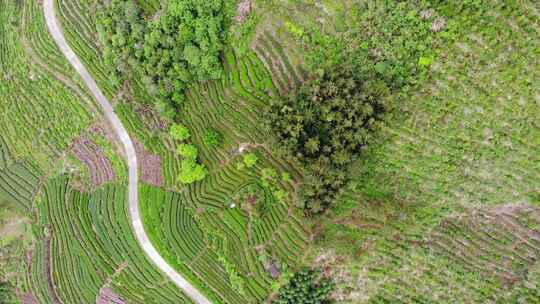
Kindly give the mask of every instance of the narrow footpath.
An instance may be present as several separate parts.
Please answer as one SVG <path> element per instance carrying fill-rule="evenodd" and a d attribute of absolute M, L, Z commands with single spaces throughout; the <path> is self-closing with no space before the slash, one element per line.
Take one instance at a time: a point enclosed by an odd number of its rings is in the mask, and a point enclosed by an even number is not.
<path fill-rule="evenodd" d="M 74 52 L 69 46 L 64 36 L 59 22 L 55 14 L 54 0 L 44 0 L 43 5 L 46 22 L 50 33 L 63 54 L 69 61 L 81 77 L 97 101 L 102 110 L 105 117 L 109 122 L 120 141 L 124 149 L 129 170 L 129 182 L 128 189 L 129 211 L 134 232 L 139 243 L 144 251 L 151 261 L 194 301 L 199 304 L 212 304 L 209 300 L 180 274 L 173 269 L 162 257 L 151 243 L 149 238 L 144 229 L 140 214 L 138 196 L 138 175 L 137 160 L 133 142 L 122 123 L 114 111 L 113 107 L 101 91 L 88 71 Z"/>

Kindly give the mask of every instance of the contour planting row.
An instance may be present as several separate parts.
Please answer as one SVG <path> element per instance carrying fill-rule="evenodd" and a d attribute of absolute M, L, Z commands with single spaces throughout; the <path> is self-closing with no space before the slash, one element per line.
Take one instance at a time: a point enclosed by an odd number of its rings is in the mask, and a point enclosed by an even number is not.
<path fill-rule="evenodd" d="M 0 198 L 4 197 L 10 201 L 14 201 L 21 207 L 27 211 L 31 209 L 36 195 L 39 188 L 39 179 L 41 175 L 40 171 L 27 162 L 16 162 L 6 167 L 0 168 Z"/>
<path fill-rule="evenodd" d="M 39 179 L 42 174 L 40 170 L 29 162 L 25 161 L 17 161 L 11 158 L 7 145 L 0 136 L 0 198 L 10 201 L 16 202 L 19 206 L 26 211 L 30 210 L 32 206 L 39 187 Z"/>
<path fill-rule="evenodd" d="M 525 279 L 528 271 L 533 264 L 540 260 L 540 209 L 524 205 L 504 205 L 489 211 L 476 211 L 469 215 L 459 218 L 451 218 L 446 220 L 434 233 L 430 240 L 430 247 L 437 253 L 445 256 L 471 271 L 483 273 L 487 276 L 492 276 L 500 281 L 505 286 L 510 286 Z"/>
<path fill-rule="evenodd" d="M 21 27 L 24 31 L 23 38 L 23 43 L 28 47 L 38 56 L 40 61 L 45 64 L 55 72 L 72 79 L 75 72 L 72 68 L 67 60 L 63 56 L 49 34 L 43 13 L 42 7 L 38 1 L 32 0 L 23 2 L 22 13 Z"/>
<path fill-rule="evenodd" d="M 497 13 L 484 12 L 484 16 L 467 29 L 467 35 L 447 49 L 448 57 L 438 59 L 441 64 L 433 68 L 434 80 L 416 93 L 405 106 L 404 116 L 389 125 L 388 132 L 381 133 L 382 145 L 376 152 L 377 162 L 367 163 L 366 171 L 376 176 L 395 176 L 395 186 L 410 189 L 418 189 L 414 195 L 417 201 L 450 201 L 493 204 L 520 201 L 531 201 L 531 197 L 540 182 L 540 154 L 536 152 L 540 142 L 538 92 L 530 82 L 540 77 L 540 71 L 536 68 L 540 63 L 531 39 L 540 38 L 534 11 L 527 9 L 525 5 L 510 4 L 499 1 L 489 10 Z M 387 180 L 380 183 L 391 185 Z"/>
<path fill-rule="evenodd" d="M 260 180 L 260 173 L 263 168 L 274 168 L 278 173 L 289 172 L 296 180 L 300 175 L 299 170 L 292 164 L 274 156 L 263 144 L 269 140 L 268 133 L 264 130 L 260 120 L 264 106 L 268 99 L 278 95 L 271 78 L 263 64 L 253 52 L 239 59 L 232 51 L 227 51 L 225 55 L 226 63 L 226 74 L 222 81 L 194 85 L 189 90 L 182 121 L 192 132 L 192 137 L 200 152 L 203 163 L 208 164 L 211 174 L 201 182 L 190 185 L 182 194 L 183 198 L 182 202 L 191 210 L 204 233 L 207 250 L 199 254 L 195 262 L 190 265 L 195 273 L 205 273 L 206 264 L 219 262 L 217 267 L 221 270 L 210 276 L 202 276 L 203 280 L 207 282 L 223 275 L 223 267 L 228 272 L 232 271 L 238 273 L 241 279 L 228 279 L 234 291 L 245 295 L 250 303 L 263 301 L 274 281 L 267 270 L 269 261 L 260 261 L 261 254 L 269 256 L 271 261 L 294 266 L 298 258 L 308 243 L 307 234 L 293 214 L 289 215 L 288 207 L 276 201 L 271 193 L 260 198 L 259 204 L 268 205 L 266 215 L 255 219 L 242 209 L 242 202 L 236 202 L 235 198 L 240 190 L 250 185 L 256 185 Z M 203 139 L 204 133 L 209 127 L 218 130 L 224 135 L 223 147 L 215 148 L 205 147 Z M 235 168 L 242 161 L 242 154 L 248 151 L 239 149 L 240 144 L 250 152 L 255 152 L 259 160 L 253 168 Z M 174 252 L 184 252 L 183 245 L 172 240 L 167 251 Z M 170 237 L 181 233 L 177 226 L 171 225 Z M 294 191 L 292 184 L 279 185 L 285 188 L 291 196 Z M 219 293 L 223 294 L 221 284 L 215 282 Z M 231 298 L 225 297 L 229 303 Z"/>
<path fill-rule="evenodd" d="M 75 96 L 51 75 L 41 70 L 34 64 L 25 51 L 20 34 L 21 14 L 22 7 L 10 1 L 5 0 L 2 4 L 3 9 L 0 13 L 0 28 L 2 43 L 0 50 L 0 68 L 3 80 L 0 84 L 0 99 L 4 102 L 0 102 L 0 132 L 4 140 L 8 144 L 13 155 L 16 159 L 32 156 L 44 171 L 48 169 L 55 158 L 65 150 L 76 135 L 89 124 L 91 116 Z"/>
<path fill-rule="evenodd" d="M 74 0 L 58 0 L 56 3 L 57 12 L 61 22 L 64 33 L 69 44 L 90 72 L 103 92 L 108 98 L 112 98 L 119 88 L 115 87 L 109 80 L 109 68 L 105 66 L 100 54 L 98 38 L 95 20 L 92 19 L 96 11 L 96 7 L 87 1 Z"/>
<path fill-rule="evenodd" d="M 217 303 L 232 303 L 231 299 L 238 301 L 244 301 L 234 294 L 227 285 L 227 279 L 221 266 L 217 264 L 217 259 L 208 260 L 207 246 L 205 240 L 206 236 L 203 232 L 189 210 L 185 207 L 180 194 L 169 192 L 150 186 L 141 186 L 141 207 L 146 228 L 154 244 L 167 261 L 173 265 Z M 201 270 L 202 265 L 213 265 Z M 223 280 L 212 278 L 217 276 Z"/>
<path fill-rule="evenodd" d="M 369 303 L 405 302 L 450 303 L 457 299 L 473 303 L 491 301 L 496 303 L 533 302 L 538 298 L 538 273 L 540 241 L 540 212 L 538 208 L 523 204 L 497 206 L 486 210 L 474 210 L 464 214 L 449 217 L 423 241 L 415 243 L 399 238 L 393 237 L 380 243 L 376 254 L 371 254 L 362 264 L 368 265 L 371 278 L 364 282 L 364 292 L 369 298 Z M 384 277 L 384 284 L 377 283 Z"/>
<path fill-rule="evenodd" d="M 208 164 L 211 169 L 222 166 L 239 153 L 238 149 L 240 144 L 246 144 L 257 147 L 264 143 L 270 142 L 270 138 L 263 126 L 260 118 L 263 114 L 264 106 L 275 90 L 270 76 L 261 62 L 254 53 L 249 53 L 244 57 L 238 59 L 232 51 L 227 51 L 226 56 L 226 74 L 221 82 L 211 82 L 194 86 L 189 90 L 186 105 L 186 114 L 183 119 L 193 132 L 194 141 L 201 150 L 203 161 Z M 220 149 L 206 147 L 202 139 L 206 128 L 213 128 L 220 131 L 224 136 L 224 144 Z M 283 163 L 292 168 L 290 173 L 297 177 L 299 173 L 296 165 L 280 159 L 277 163 Z M 265 157 L 273 157 L 269 155 Z"/>
<path fill-rule="evenodd" d="M 253 48 L 257 54 L 263 61 L 266 66 L 271 72 L 273 79 L 282 93 L 288 92 L 301 85 L 307 78 L 307 72 L 300 66 L 294 67 L 288 57 L 287 51 L 283 49 L 283 47 L 275 36 L 275 34 L 268 31 L 265 31 L 256 38 Z"/>
<path fill-rule="evenodd" d="M 51 290 L 47 293 L 34 294 L 41 303 L 56 302 L 54 298 L 65 303 L 93 303 L 103 287 L 110 287 L 129 303 L 191 303 L 177 287 L 156 270 L 143 254 L 132 232 L 127 212 L 126 188 L 122 185 L 107 185 L 90 194 L 77 191 L 72 188 L 67 177 L 52 179 L 45 187 L 39 209 L 39 224 L 42 228 L 38 237 L 47 247 L 42 254 L 34 255 L 29 267 L 26 287 L 30 290 Z"/>
<path fill-rule="evenodd" d="M 244 282 L 245 302 L 260 302 L 267 294 L 272 284 L 271 278 L 262 262 L 257 259 L 260 253 L 257 249 L 262 245 L 265 252 L 272 258 L 284 264 L 294 265 L 308 243 L 306 232 L 294 216 L 290 215 L 286 206 L 276 201 L 266 202 L 270 205 L 266 214 L 254 223 L 248 223 L 252 221 L 238 203 L 235 208 L 230 208 L 237 191 L 251 183 L 257 182 L 258 176 L 253 173 L 261 169 L 266 164 L 262 160 L 261 167 L 239 170 L 231 164 L 212 174 L 203 181 L 192 185 L 180 194 L 159 194 L 159 189 L 148 189 L 142 193 L 150 192 L 150 196 L 145 204 L 146 210 L 145 221 L 154 241 L 158 246 L 161 252 L 171 260 L 175 259 L 182 265 L 176 265 L 181 271 L 186 267 L 211 286 L 226 303 L 242 300 L 237 298 L 240 294 L 231 293 L 233 289 L 225 284 L 229 279 L 220 259 L 225 257 L 235 268 Z M 274 200 L 271 195 L 262 199 Z M 188 227 L 197 227 L 194 231 Z M 178 208 L 179 204 L 187 207 Z M 189 265 L 184 264 L 189 261 Z"/>

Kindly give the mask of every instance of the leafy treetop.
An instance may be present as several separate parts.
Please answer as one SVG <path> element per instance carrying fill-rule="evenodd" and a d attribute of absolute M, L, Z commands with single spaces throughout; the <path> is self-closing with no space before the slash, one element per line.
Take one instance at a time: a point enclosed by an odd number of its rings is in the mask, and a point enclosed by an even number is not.
<path fill-rule="evenodd" d="M 166 118 L 175 119 L 176 109 L 184 100 L 184 92 L 190 82 L 220 78 L 224 71 L 219 57 L 227 38 L 231 20 L 233 2 L 222 0 L 167 0 L 159 12 L 158 18 L 145 16 L 136 1 L 126 0 L 102 0 L 103 7 L 98 17 L 98 28 L 103 46 L 105 61 L 115 69 L 111 77 L 116 84 L 120 84 L 122 79 L 132 75 L 140 76 L 152 94 L 160 97 L 154 105 Z"/>
<path fill-rule="evenodd" d="M 319 270 L 309 269 L 304 269 L 294 274 L 294 275 L 287 285 L 284 286 L 279 289 L 279 297 L 272 303 L 277 304 L 328 304 L 332 302 L 329 297 L 334 288 L 334 283 L 329 279 L 324 277 Z"/>
<path fill-rule="evenodd" d="M 367 144 L 384 111 L 385 107 L 381 100 L 389 91 L 385 82 L 377 79 L 364 79 L 360 77 L 354 64 L 348 62 L 341 66 L 321 70 L 316 78 L 305 84 L 296 92 L 271 100 L 265 116 L 267 125 L 277 136 L 282 147 L 307 167 L 307 174 L 303 189 L 305 208 L 311 213 L 319 213 L 331 205 L 346 182 L 346 169 L 363 146 Z"/>
<path fill-rule="evenodd" d="M 190 138 L 191 135 L 189 130 L 185 125 L 181 124 L 173 124 L 170 128 L 170 132 L 169 132 L 172 137 L 177 140 L 184 141 Z"/>
<path fill-rule="evenodd" d="M 181 163 L 181 167 L 179 177 L 180 182 L 184 184 L 189 184 L 194 182 L 203 180 L 209 172 L 204 165 L 197 164 L 195 160 L 191 159 L 184 159 Z"/>
<path fill-rule="evenodd" d="M 197 147 L 191 144 L 180 144 L 178 148 L 178 151 L 180 155 L 187 159 L 196 160 L 198 156 L 198 151 Z"/>
<path fill-rule="evenodd" d="M 257 163 L 258 159 L 257 155 L 253 153 L 248 153 L 244 156 L 243 160 L 244 164 L 249 168 L 253 167 Z"/>

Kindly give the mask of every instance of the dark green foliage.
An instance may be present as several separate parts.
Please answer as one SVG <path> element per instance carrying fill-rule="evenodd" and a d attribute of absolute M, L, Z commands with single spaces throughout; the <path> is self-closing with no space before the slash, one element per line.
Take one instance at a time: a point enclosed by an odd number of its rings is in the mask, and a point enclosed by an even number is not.
<path fill-rule="evenodd" d="M 10 301 L 13 301 L 13 293 L 11 284 L 8 282 L 6 282 L 0 281 L 0 303 L 13 303 Z"/>
<path fill-rule="evenodd" d="M 142 44 L 146 30 L 142 13 L 143 13 L 135 1 L 116 0 L 112 0 L 106 9 L 100 10 L 99 16 L 98 29 L 102 43 L 104 44 L 103 53 L 106 65 L 112 67 L 114 71 L 110 78 L 115 84 L 119 84 L 130 70 L 135 61 L 136 46 Z"/>
<path fill-rule="evenodd" d="M 218 79 L 223 71 L 219 57 L 226 35 L 225 1 L 221 0 L 206 1 L 202 0 L 176 0 L 169 1 L 164 13 L 159 19 L 149 23 L 148 29 L 144 41 L 144 46 L 140 52 L 141 67 L 145 74 L 149 76 L 156 85 L 160 96 L 171 98 L 176 104 L 183 100 L 182 93 L 190 81 L 197 80 Z"/>
<path fill-rule="evenodd" d="M 161 100 L 156 103 L 157 109 L 168 118 L 174 118 L 174 108 L 184 101 L 184 91 L 191 82 L 220 78 L 223 72 L 220 57 L 226 38 L 230 20 L 228 2 L 221 0 L 169 0 L 159 13 L 158 18 L 145 16 L 136 1 L 114 0 L 104 6 L 98 20 L 100 35 L 104 45 L 104 55 L 108 64 L 114 68 L 115 72 L 112 77 L 114 82 L 119 82 L 132 71 L 142 76 L 142 80 L 148 87 L 150 92 L 156 94 Z"/>
<path fill-rule="evenodd" d="M 221 145 L 223 141 L 223 135 L 214 129 L 207 129 L 204 135 L 203 141 L 206 146 L 211 147 L 217 147 Z"/>
<path fill-rule="evenodd" d="M 278 299 L 272 302 L 275 304 L 327 304 L 333 302 L 329 298 L 330 293 L 334 290 L 334 283 L 329 279 L 324 277 L 319 270 L 305 269 L 294 274 L 294 275 L 288 284 L 280 288 Z"/>
<path fill-rule="evenodd" d="M 266 117 L 269 128 L 277 134 L 280 144 L 309 169 L 303 192 L 306 210 L 315 213 L 319 213 L 332 204 L 336 196 L 346 181 L 346 170 L 353 158 L 370 139 L 371 134 L 384 110 L 384 106 L 380 101 L 382 96 L 387 95 L 388 89 L 383 81 L 360 79 L 353 64 L 348 64 L 321 72 L 318 77 L 301 87 L 298 92 L 271 101 Z"/>
<path fill-rule="evenodd" d="M 243 161 L 246 167 L 251 168 L 257 164 L 258 158 L 256 154 L 252 153 L 249 153 L 245 155 L 244 154 Z"/>
<path fill-rule="evenodd" d="M 372 8 L 370 3 L 364 2 L 351 6 L 347 20 L 347 27 L 342 31 L 335 33 L 327 33 L 318 28 L 310 28 L 308 35 L 302 36 L 303 44 L 306 48 L 306 60 L 311 70 L 316 70 L 322 67 L 331 66 L 349 59 L 355 61 L 365 75 L 375 74 L 382 78 L 394 89 L 399 89 L 405 86 L 417 83 L 419 78 L 426 72 L 431 64 L 437 61 L 448 42 L 453 39 L 456 34 L 456 24 L 450 19 L 455 12 L 465 8 L 460 6 L 460 1 L 449 2 L 443 6 L 436 6 L 426 3 L 389 1 L 378 4 L 377 10 Z M 446 16 L 441 11 L 449 12 Z"/>

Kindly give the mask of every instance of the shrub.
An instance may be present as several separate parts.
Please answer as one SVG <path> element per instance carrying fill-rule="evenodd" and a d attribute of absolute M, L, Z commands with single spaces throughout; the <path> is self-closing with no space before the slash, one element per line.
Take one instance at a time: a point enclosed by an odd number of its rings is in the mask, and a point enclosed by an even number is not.
<path fill-rule="evenodd" d="M 182 156 L 187 159 L 194 160 L 196 160 L 198 155 L 198 151 L 197 147 L 191 144 L 180 144 L 178 148 L 178 153 Z"/>
<path fill-rule="evenodd" d="M 9 282 L 0 281 L 0 303 L 13 303 L 10 301 L 14 301 L 14 294 L 12 288 L 13 288 Z"/>
<path fill-rule="evenodd" d="M 332 302 L 329 298 L 330 293 L 334 290 L 334 283 L 329 279 L 324 277 L 319 270 L 305 269 L 294 274 L 289 283 L 279 289 L 279 294 L 277 299 L 272 303 L 277 304 L 327 304 Z"/>
<path fill-rule="evenodd" d="M 243 161 L 246 167 L 251 168 L 256 165 L 257 161 L 258 161 L 258 157 L 253 153 L 249 153 L 244 156 Z"/>
<path fill-rule="evenodd" d="M 218 132 L 214 129 L 207 129 L 204 136 L 203 140 L 204 144 L 208 146 L 209 147 L 216 147 L 222 144 L 223 140 L 223 135 Z"/>
<path fill-rule="evenodd" d="M 173 138 L 174 139 L 182 141 L 189 139 L 191 135 L 189 130 L 185 125 L 181 124 L 173 124 L 170 128 L 170 134 Z"/>
<path fill-rule="evenodd" d="M 181 163 L 181 167 L 179 177 L 180 182 L 184 184 L 189 184 L 198 181 L 202 180 L 207 176 L 208 172 L 205 166 L 197 163 L 194 159 L 184 159 Z"/>

